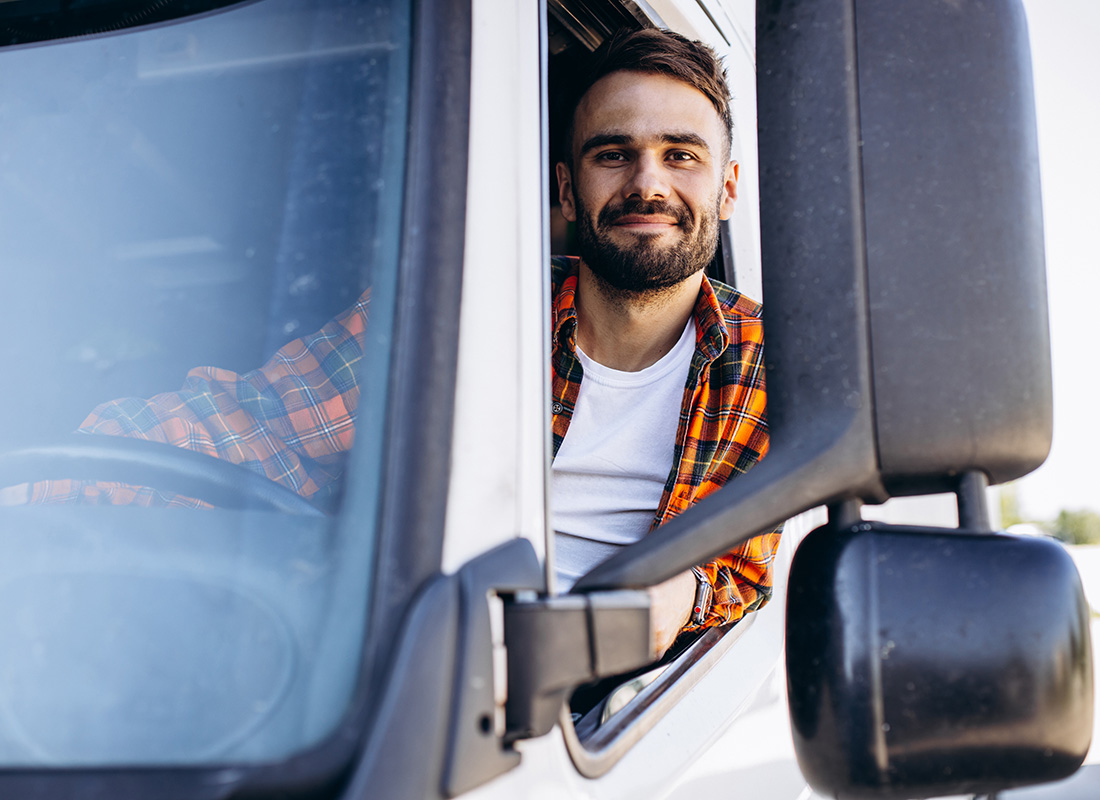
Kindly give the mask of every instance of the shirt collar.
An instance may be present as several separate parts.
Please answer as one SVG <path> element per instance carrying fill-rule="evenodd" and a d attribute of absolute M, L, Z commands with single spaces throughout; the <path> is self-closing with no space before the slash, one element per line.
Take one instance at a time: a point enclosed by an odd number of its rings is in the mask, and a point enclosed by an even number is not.
<path fill-rule="evenodd" d="M 699 295 L 696 302 L 694 313 L 697 329 L 696 347 L 706 361 L 712 361 L 724 352 L 731 340 L 721 305 L 709 280 L 704 273 Z"/>
<path fill-rule="evenodd" d="M 571 259 L 570 268 L 568 273 L 554 297 L 552 307 L 552 335 L 554 348 L 563 342 L 570 352 L 575 352 L 575 335 L 577 314 L 575 301 L 578 282 L 579 259 Z"/>
<path fill-rule="evenodd" d="M 696 348 L 703 356 L 706 361 L 713 361 L 727 348 L 730 339 L 721 305 L 708 278 L 704 274 L 693 314 L 696 324 Z M 576 293 L 578 282 L 579 260 L 574 260 L 553 301 L 552 311 L 553 325 L 553 343 L 555 347 L 563 342 L 571 352 L 575 352 L 575 336 L 577 315 L 576 304 Z"/>

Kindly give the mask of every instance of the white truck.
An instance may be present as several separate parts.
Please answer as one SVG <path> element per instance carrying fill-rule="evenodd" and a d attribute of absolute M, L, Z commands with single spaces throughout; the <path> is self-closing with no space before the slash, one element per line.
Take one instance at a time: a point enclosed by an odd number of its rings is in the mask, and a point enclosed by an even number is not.
<path fill-rule="evenodd" d="M 1074 567 L 1057 544 L 991 533 L 983 489 L 1027 473 L 1045 459 L 1051 432 L 1050 372 L 1037 159 L 1025 17 L 1015 0 L 56 0 L 6 0 L 0 13 L 0 338 L 6 375 L 0 405 L 0 602 L 0 796 L 57 798 L 762 798 L 971 796 L 1093 798 L 1100 785 L 1092 766 L 1049 788 L 1013 789 L 1070 777 L 1089 750 L 1093 705 L 1088 613 Z M 764 302 L 772 452 L 749 473 L 585 576 L 568 595 L 555 592 L 549 514 L 549 255 L 557 238 L 551 177 L 563 95 L 580 57 L 620 27 L 665 26 L 712 45 L 726 61 L 733 95 L 741 197 L 710 273 Z M 290 341 L 319 329 L 369 290 L 369 323 L 355 343 L 332 348 L 357 399 L 353 447 L 339 460 L 314 449 L 351 432 L 318 428 L 293 441 L 286 471 L 326 486 L 309 497 L 226 461 L 142 440 L 70 434 L 98 403 L 177 390 L 186 376 L 189 389 L 253 369 Z M 578 736 L 567 703 L 575 686 L 644 665 L 649 614 L 645 589 L 788 518 L 771 603 L 731 628 L 710 630 L 659 673 L 629 684 L 595 732 Z M 958 530 L 865 521 L 862 504 L 946 491 L 958 495 Z M 290 418 L 310 411 L 247 381 L 238 407 Z M 97 502 L 103 481 L 159 489 L 150 504 Z M 82 502 L 25 503 L 42 481 Z M 252 449 L 284 435 L 274 426 L 253 433 Z M 181 495 L 212 507 L 167 508 Z"/>

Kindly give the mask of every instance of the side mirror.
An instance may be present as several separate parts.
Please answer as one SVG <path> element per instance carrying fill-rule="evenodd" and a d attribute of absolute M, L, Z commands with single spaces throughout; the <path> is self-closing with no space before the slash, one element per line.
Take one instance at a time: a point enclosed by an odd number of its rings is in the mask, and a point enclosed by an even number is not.
<path fill-rule="evenodd" d="M 1088 608 L 1075 566 L 1062 545 L 1048 539 L 896 527 L 861 522 L 850 529 L 821 528 L 808 535 L 794 557 L 788 596 L 786 657 L 792 730 L 799 763 L 810 784 L 828 797 L 896 799 L 990 792 L 1069 777 L 1081 763 L 1089 750 L 1093 721 L 1093 683 Z"/>
<path fill-rule="evenodd" d="M 829 504 L 833 523 L 802 545 L 790 578 L 787 657 L 790 700 L 800 762 L 815 788 L 838 797 L 898 798 L 1000 788 L 1066 777 L 1081 763 L 1090 742 L 1093 698 L 1087 609 L 1073 565 L 1056 543 L 990 535 L 983 489 L 1022 476 L 1041 464 L 1050 449 L 1053 413 L 1038 154 L 1027 28 L 1021 0 L 816 0 L 808 2 L 757 1 L 757 67 L 764 311 L 770 452 L 754 469 L 596 567 L 574 586 L 583 591 L 649 586 L 717 555 L 805 509 Z M 959 492 L 961 521 L 972 533 L 874 527 L 859 520 L 858 503 L 951 490 Z"/>

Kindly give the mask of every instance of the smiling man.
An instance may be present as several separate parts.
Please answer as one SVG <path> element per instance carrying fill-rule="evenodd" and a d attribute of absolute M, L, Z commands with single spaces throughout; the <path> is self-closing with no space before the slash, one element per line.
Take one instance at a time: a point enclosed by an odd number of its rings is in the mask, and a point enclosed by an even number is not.
<path fill-rule="evenodd" d="M 670 32 L 645 30 L 617 34 L 595 53 L 570 125 L 563 161 L 556 166 L 562 215 L 576 226 L 580 258 L 555 259 L 553 333 L 554 449 L 553 496 L 559 579 L 565 587 L 622 546 L 628 545 L 751 467 L 767 450 L 760 311 L 758 304 L 704 275 L 717 249 L 719 222 L 733 214 L 739 166 L 731 158 L 730 99 L 723 70 L 710 48 Z M 772 561 L 779 537 L 778 530 L 755 538 L 718 560 L 677 576 L 652 590 L 655 645 L 663 653 L 682 631 L 733 621 L 764 604 L 770 594 Z"/>

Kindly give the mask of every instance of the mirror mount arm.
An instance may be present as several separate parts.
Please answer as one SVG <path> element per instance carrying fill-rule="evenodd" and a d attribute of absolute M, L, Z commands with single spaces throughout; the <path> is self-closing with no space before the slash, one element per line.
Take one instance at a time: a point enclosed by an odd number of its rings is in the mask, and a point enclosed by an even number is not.
<path fill-rule="evenodd" d="M 854 527 L 862 521 L 861 509 L 863 504 L 860 500 L 853 498 L 848 498 L 828 506 L 828 517 L 830 525 L 838 529 L 845 529 Z"/>
<path fill-rule="evenodd" d="M 650 631 L 650 598 L 646 591 L 626 590 L 543 597 L 531 600 L 515 600 L 505 606 L 504 625 L 507 654 L 508 689 L 505 743 L 543 735 L 553 728 L 568 694 L 579 684 L 630 671 L 654 662 L 657 658 Z"/>
<path fill-rule="evenodd" d="M 993 532 L 986 495 L 986 490 L 989 485 L 989 479 L 984 473 L 976 470 L 972 470 L 964 473 L 960 476 L 956 492 L 958 505 L 959 528 L 973 532 Z"/>

